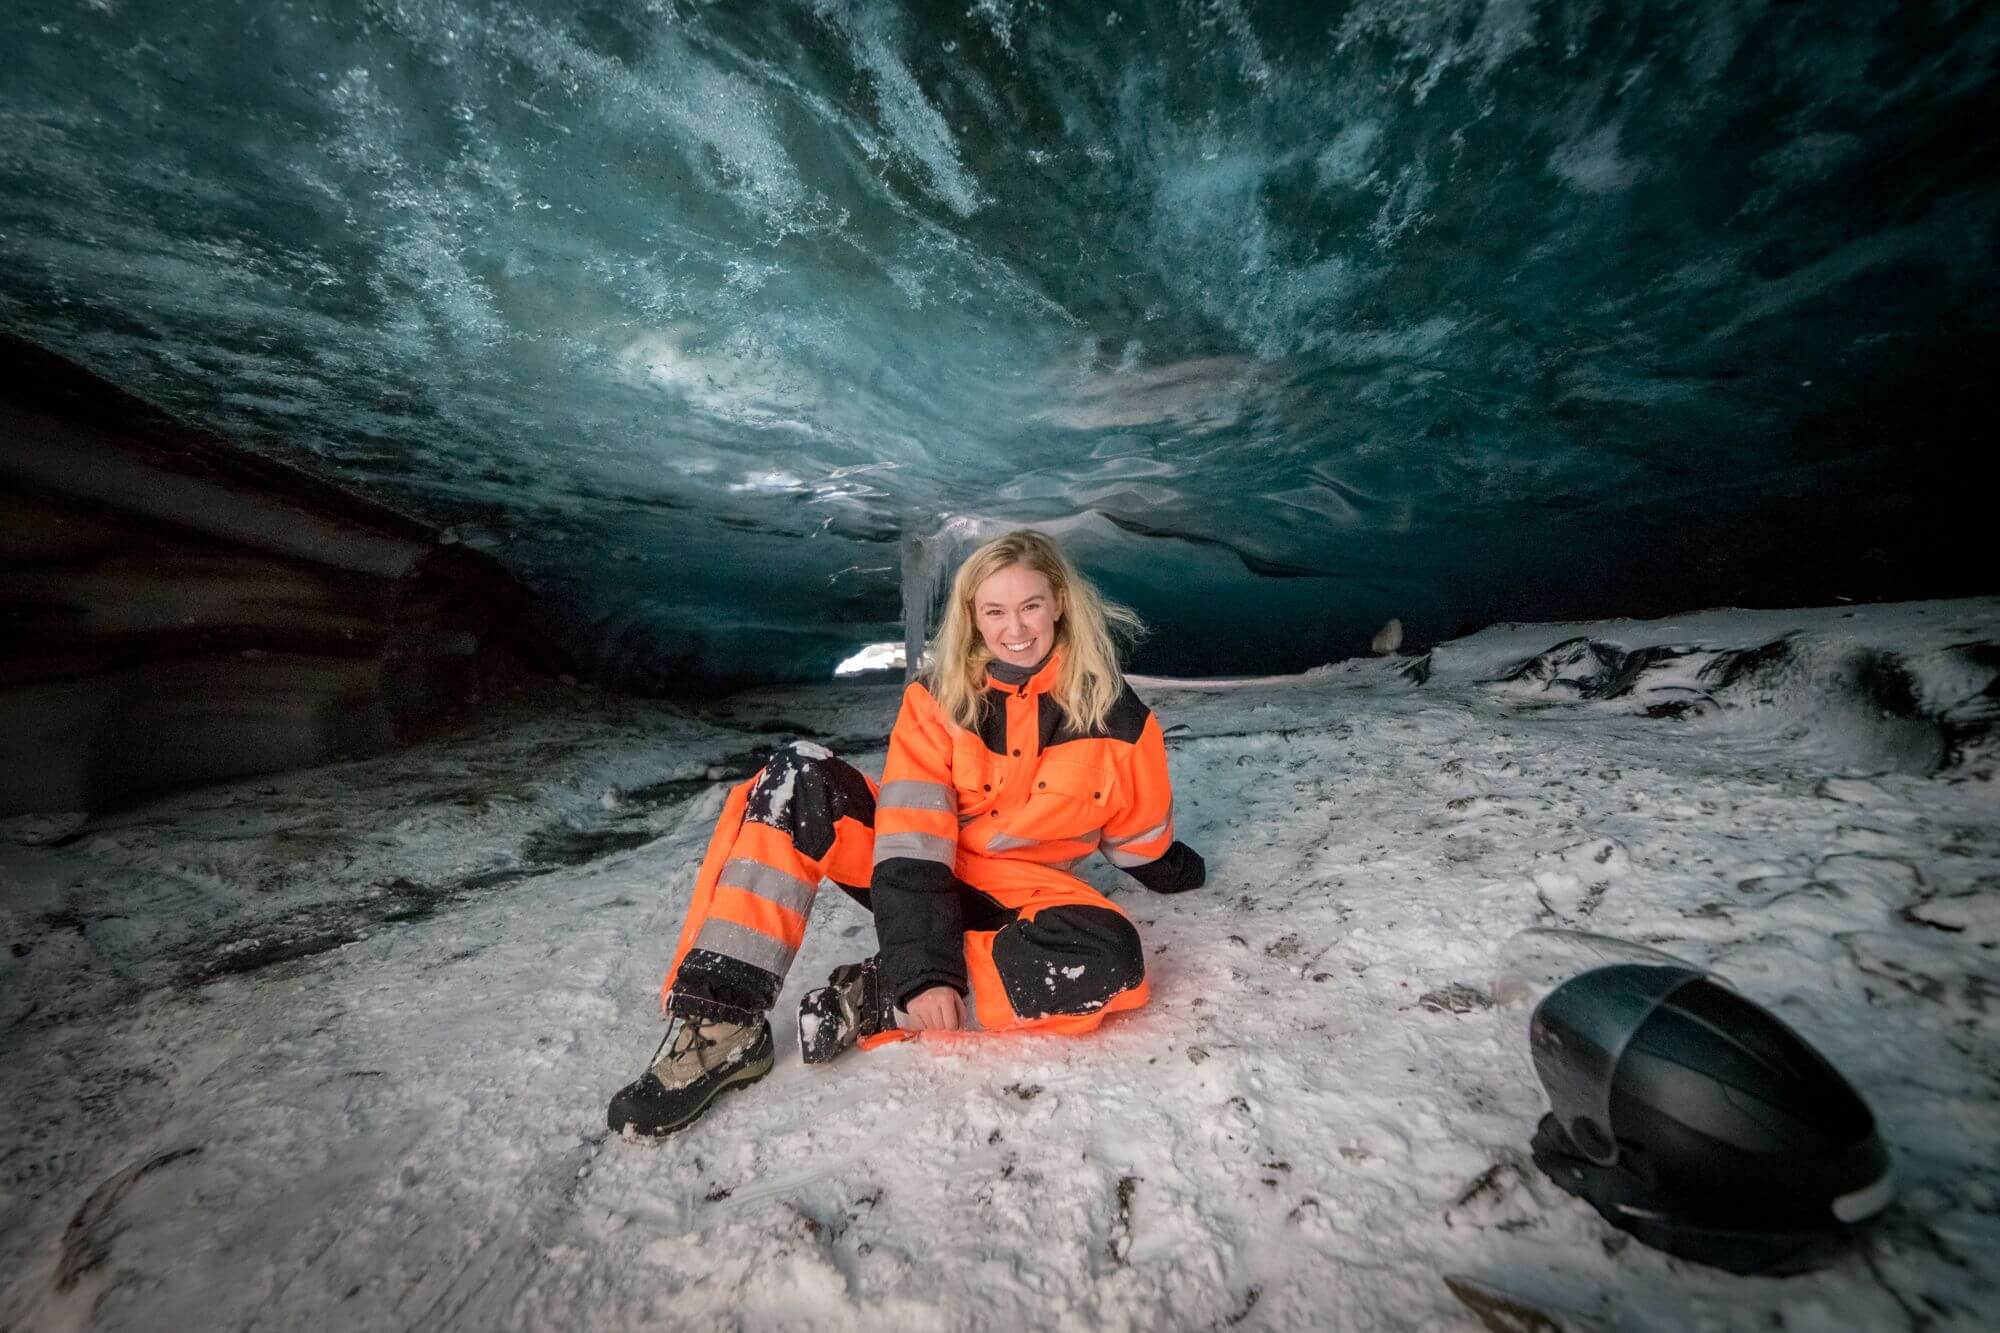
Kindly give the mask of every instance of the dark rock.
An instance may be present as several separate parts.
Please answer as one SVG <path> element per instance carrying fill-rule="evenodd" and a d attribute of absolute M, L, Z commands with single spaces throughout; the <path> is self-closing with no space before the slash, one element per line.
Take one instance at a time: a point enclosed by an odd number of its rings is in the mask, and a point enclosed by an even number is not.
<path fill-rule="evenodd" d="M 1578 637 L 1563 641 L 1520 663 L 1496 679 L 1499 683 L 1539 685 L 1545 691 L 1561 691 L 1588 698 L 1599 695 L 1617 675 L 1624 661 L 1624 652 L 1612 645 Z"/>
<path fill-rule="evenodd" d="M 1418 999 L 1418 1006 L 1433 1012 L 1470 1013 L 1491 1008 L 1493 1003 L 1491 996 L 1481 989 L 1464 983 L 1452 983 L 1444 987 L 1424 992 Z"/>
<path fill-rule="evenodd" d="M 473 705 L 489 672 L 566 669 L 566 659 L 533 629 L 529 594 L 491 558 L 459 545 L 438 546 L 430 529 L 400 513 L 177 421 L 58 357 L 16 339 L 0 342 L 0 589 L 10 649 L 0 661 L 0 814 L 99 810 L 177 784 L 293 768 L 366 753 L 426 734 Z"/>

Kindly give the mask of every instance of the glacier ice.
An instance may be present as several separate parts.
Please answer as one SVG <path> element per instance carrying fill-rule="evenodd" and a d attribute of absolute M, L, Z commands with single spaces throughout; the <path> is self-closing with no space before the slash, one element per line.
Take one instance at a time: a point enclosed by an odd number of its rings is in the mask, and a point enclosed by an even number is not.
<path fill-rule="evenodd" d="M 1190 672 L 1292 669 L 1355 651 L 1392 615 L 1429 643 L 1472 621 L 1975 591 L 1982 505 L 1953 452 L 1986 432 L 1999 195 L 1989 141 L 2000 11 L 1985 5 L 1586 4 L 1577 0 L 1069 5 L 571 3 L 19 0 L 0 16 L 0 322 L 167 408 L 397 504 L 500 558 L 545 594 L 553 627 L 608 680 L 823 675 L 862 644 L 900 637 L 906 597 L 933 591 L 902 557 L 970 523 L 1080 524 L 1099 574 L 1157 627 L 1138 661 Z"/>

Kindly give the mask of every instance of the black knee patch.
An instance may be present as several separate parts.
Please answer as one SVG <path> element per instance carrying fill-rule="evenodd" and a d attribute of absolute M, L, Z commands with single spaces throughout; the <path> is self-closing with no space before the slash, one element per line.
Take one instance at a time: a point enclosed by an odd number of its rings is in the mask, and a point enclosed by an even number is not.
<path fill-rule="evenodd" d="M 1118 994 L 1137 986 L 1145 975 L 1141 939 L 1131 921 L 1115 909 L 1085 905 L 1046 908 L 1031 920 L 1016 921 L 994 936 L 993 961 L 1011 1005 L 1021 1018 L 1036 1018 L 1054 1014 L 1094 1012 Z"/>
<path fill-rule="evenodd" d="M 833 847 L 835 826 L 840 818 L 851 817 L 872 828 L 875 804 L 865 778 L 854 767 L 816 747 L 804 748 L 794 745 L 774 752 L 756 778 L 747 798 L 745 818 L 784 831 L 803 854 L 818 860 Z"/>

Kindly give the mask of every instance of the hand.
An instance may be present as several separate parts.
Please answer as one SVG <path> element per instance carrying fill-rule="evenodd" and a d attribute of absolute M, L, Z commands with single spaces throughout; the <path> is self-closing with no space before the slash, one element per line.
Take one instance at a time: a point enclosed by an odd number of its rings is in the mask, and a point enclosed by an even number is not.
<path fill-rule="evenodd" d="M 910 1000 L 905 1007 L 908 1028 L 912 1030 L 955 1030 L 963 1028 L 965 1020 L 964 1001 L 957 991 L 948 985 L 937 985 L 924 990 Z"/>

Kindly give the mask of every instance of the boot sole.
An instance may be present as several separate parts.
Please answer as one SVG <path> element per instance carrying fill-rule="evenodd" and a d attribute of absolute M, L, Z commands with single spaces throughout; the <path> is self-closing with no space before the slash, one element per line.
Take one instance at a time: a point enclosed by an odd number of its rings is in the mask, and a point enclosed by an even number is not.
<path fill-rule="evenodd" d="M 704 1116 L 717 1099 L 724 1093 L 750 1085 L 766 1076 L 774 1066 L 774 1052 L 768 1052 L 761 1060 L 744 1065 L 715 1087 L 706 1098 L 681 1119 L 669 1125 L 647 1132 L 634 1130 L 636 1137 L 651 1139 L 664 1138 L 688 1127 Z"/>

